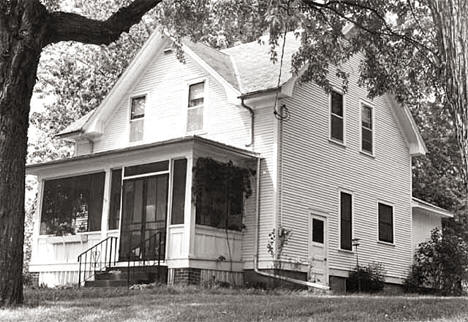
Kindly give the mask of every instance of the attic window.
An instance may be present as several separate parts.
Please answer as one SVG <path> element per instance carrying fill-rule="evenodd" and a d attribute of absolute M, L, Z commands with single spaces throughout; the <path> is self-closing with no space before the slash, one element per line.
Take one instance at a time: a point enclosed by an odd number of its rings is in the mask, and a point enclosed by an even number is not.
<path fill-rule="evenodd" d="M 204 94 L 205 82 L 201 82 L 199 83 L 193 84 L 189 86 L 188 108 L 187 125 L 187 132 L 191 132 L 201 130 L 203 127 L 203 116 L 204 98 Z"/>
<path fill-rule="evenodd" d="M 134 142 L 141 141 L 143 138 L 144 119 L 145 111 L 146 96 L 140 96 L 131 98 L 131 104 L 130 127 L 130 142 Z"/>

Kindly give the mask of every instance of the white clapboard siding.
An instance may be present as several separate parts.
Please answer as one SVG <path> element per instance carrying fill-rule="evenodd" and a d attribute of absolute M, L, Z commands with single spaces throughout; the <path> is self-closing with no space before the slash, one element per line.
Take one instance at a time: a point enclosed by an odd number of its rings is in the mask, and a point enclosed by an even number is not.
<path fill-rule="evenodd" d="M 390 110 L 381 97 L 369 102 L 374 106 L 375 159 L 360 153 L 360 100 L 368 100 L 366 91 L 356 85 L 356 74 L 352 74 L 345 99 L 346 148 L 329 141 L 329 97 L 320 87 L 313 84 L 296 85 L 293 96 L 283 101 L 291 114 L 290 118 L 284 125 L 282 144 L 282 172 L 280 176 L 282 184 L 281 207 L 281 225 L 292 230 L 293 234 L 284 252 L 283 257 L 308 257 L 309 223 L 311 209 L 328 214 L 329 239 L 328 264 L 331 269 L 348 270 L 356 265 L 355 254 L 339 251 L 339 188 L 353 192 L 353 237 L 361 238 L 359 249 L 359 260 L 362 265 L 373 261 L 383 263 L 388 277 L 404 278 L 411 261 L 412 240 L 411 235 L 412 220 L 410 203 L 411 199 L 411 159 L 408 149 Z M 377 205 L 380 200 L 394 205 L 394 245 L 378 243 L 378 218 Z M 331 78 L 333 84 L 340 86 L 340 80 Z M 354 70 L 357 71 L 358 62 L 354 59 Z"/>
<path fill-rule="evenodd" d="M 127 93 L 126 97 L 115 110 L 111 119 L 106 121 L 103 135 L 94 141 L 94 152 L 98 152 L 126 147 L 132 145 L 129 141 L 129 133 L 130 97 L 140 95 L 146 95 L 146 100 L 144 124 L 144 139 L 141 143 L 149 143 L 161 141 L 193 134 L 199 135 L 245 149 L 250 139 L 250 115 L 248 111 L 240 106 L 228 103 L 223 86 L 187 55 L 185 55 L 186 64 L 177 60 L 173 52 L 157 54 L 135 86 Z M 204 128 L 200 132 L 192 133 L 186 133 L 188 89 L 189 84 L 205 80 Z"/>
<path fill-rule="evenodd" d="M 259 238 L 259 260 L 270 260 L 271 256 L 267 253 L 266 248 L 268 238 L 268 234 L 272 231 L 275 222 L 274 211 L 274 185 L 276 169 L 276 162 L 274 152 L 275 139 L 274 132 L 275 120 L 272 107 L 266 107 L 255 110 L 255 152 L 260 153 L 262 158 L 261 165 L 260 199 Z M 255 251 L 255 209 L 256 183 L 252 181 L 253 192 L 253 196 L 247 200 L 246 209 L 246 215 L 244 221 L 247 228 L 244 233 L 243 250 L 243 259 L 247 267 L 252 268 Z"/>

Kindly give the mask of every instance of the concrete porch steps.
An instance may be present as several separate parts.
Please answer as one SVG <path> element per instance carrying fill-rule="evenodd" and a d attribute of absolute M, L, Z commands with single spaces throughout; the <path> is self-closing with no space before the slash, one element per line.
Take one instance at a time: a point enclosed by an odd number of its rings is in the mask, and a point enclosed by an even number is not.
<path fill-rule="evenodd" d="M 95 272 L 94 280 L 85 282 L 85 287 L 116 287 L 127 286 L 128 280 L 130 285 L 137 284 L 147 284 L 156 282 L 163 283 L 167 283 L 168 272 L 166 266 L 157 267 L 153 266 L 148 267 L 142 266 L 130 268 L 130 278 L 128 279 L 128 267 L 112 267 L 103 272 Z"/>

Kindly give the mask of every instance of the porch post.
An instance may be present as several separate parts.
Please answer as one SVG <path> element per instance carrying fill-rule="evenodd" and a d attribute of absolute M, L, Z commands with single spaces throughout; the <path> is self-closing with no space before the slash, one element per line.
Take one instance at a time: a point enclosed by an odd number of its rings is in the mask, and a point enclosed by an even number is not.
<path fill-rule="evenodd" d="M 39 244 L 39 240 L 41 221 L 41 216 L 43 200 L 44 190 L 44 179 L 38 176 L 37 179 L 38 183 L 37 200 L 36 207 L 35 211 L 33 215 L 33 226 L 31 246 L 31 256 L 30 263 L 36 263 L 36 257 L 40 257 L 40 254 L 38 254 L 39 247 L 38 242 Z"/>
<path fill-rule="evenodd" d="M 108 222 L 110 203 L 111 195 L 110 197 L 111 189 L 111 168 L 110 170 L 109 168 L 105 170 L 105 177 L 103 205 L 102 209 L 101 226 L 101 240 L 107 238 L 108 226 Z"/>
<path fill-rule="evenodd" d="M 192 202 L 192 182 L 193 178 L 192 171 L 194 162 L 193 161 L 193 156 L 187 158 L 186 186 L 185 206 L 184 211 L 184 242 L 183 253 L 187 255 L 187 259 L 193 258 L 194 254 L 195 226 L 195 208 Z"/>

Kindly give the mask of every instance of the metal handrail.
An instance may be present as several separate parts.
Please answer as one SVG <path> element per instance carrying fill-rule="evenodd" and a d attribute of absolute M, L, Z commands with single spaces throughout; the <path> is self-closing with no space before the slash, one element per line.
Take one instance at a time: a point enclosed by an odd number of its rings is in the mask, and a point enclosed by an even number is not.
<path fill-rule="evenodd" d="M 116 264 L 117 260 L 117 244 L 118 238 L 113 236 L 109 236 L 95 245 L 89 248 L 85 251 L 78 255 L 79 270 L 78 283 L 78 287 L 81 287 L 81 283 L 84 282 L 95 276 L 96 271 L 102 271 Z"/>
<path fill-rule="evenodd" d="M 127 253 L 127 260 L 128 264 L 127 269 L 127 287 L 130 287 L 131 273 L 132 273 L 135 274 L 136 260 L 139 259 L 145 269 L 149 269 L 147 265 L 146 266 L 147 256 L 146 250 L 147 251 L 146 245 L 148 242 L 150 246 L 153 239 L 155 242 L 155 246 L 153 250 L 154 258 L 148 260 L 149 262 L 154 261 L 153 266 L 157 266 L 157 279 L 160 280 L 160 270 L 161 258 L 165 256 L 165 251 L 162 247 L 163 237 L 165 240 L 165 231 L 159 231 L 154 234 L 148 238 L 141 242 L 136 246 L 130 249 Z M 131 272 L 131 264 L 133 261 L 133 271 Z M 138 249 L 138 253 L 136 256 L 134 255 Z M 165 242 L 163 247 L 165 248 Z"/>

